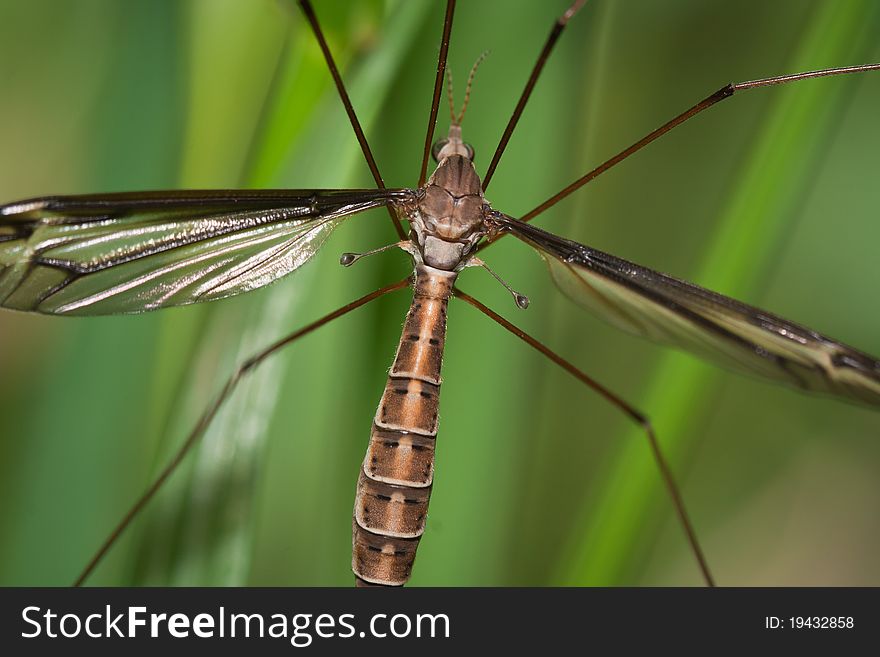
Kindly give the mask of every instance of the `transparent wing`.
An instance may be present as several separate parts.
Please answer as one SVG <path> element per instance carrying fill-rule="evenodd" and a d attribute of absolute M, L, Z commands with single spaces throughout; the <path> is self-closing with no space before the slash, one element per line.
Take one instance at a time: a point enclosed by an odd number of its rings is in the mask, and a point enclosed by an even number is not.
<path fill-rule="evenodd" d="M 51 314 L 92 315 L 141 312 L 166 307 L 219 299 L 261 287 L 295 270 L 313 256 L 335 226 L 345 217 L 376 207 L 405 200 L 410 190 L 242 190 L 234 191 L 175 191 L 39 198 L 0 206 L 0 307 Z"/>
<path fill-rule="evenodd" d="M 865 404 L 880 405 L 880 361 L 814 331 L 733 299 L 563 238 L 498 213 L 496 218 L 505 229 L 536 248 L 546 261 L 556 285 L 575 302 L 618 327 L 659 342 L 681 348 L 725 367 L 787 383 L 801 389 L 830 394 Z"/>

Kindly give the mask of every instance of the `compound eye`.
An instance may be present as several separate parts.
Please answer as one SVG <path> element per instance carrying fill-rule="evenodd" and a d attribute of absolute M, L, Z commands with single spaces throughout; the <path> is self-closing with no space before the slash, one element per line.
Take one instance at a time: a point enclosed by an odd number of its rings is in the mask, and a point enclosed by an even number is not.
<path fill-rule="evenodd" d="M 439 162 L 439 156 L 442 149 L 448 144 L 448 139 L 441 139 L 434 143 L 432 147 L 431 153 L 432 157 L 435 162 Z"/>
<path fill-rule="evenodd" d="M 468 159 L 472 161 L 473 162 L 475 157 L 475 153 L 474 149 L 470 144 L 466 143 L 464 145 L 466 150 Z"/>

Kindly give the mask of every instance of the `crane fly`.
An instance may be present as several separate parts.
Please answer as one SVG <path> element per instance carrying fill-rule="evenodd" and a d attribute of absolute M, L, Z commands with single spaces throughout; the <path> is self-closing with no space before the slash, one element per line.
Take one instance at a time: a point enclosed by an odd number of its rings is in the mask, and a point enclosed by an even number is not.
<path fill-rule="evenodd" d="M 449 135 L 434 146 L 439 165 L 433 176 L 416 188 L 333 190 L 185 191 L 40 198 L 3 205 L 0 235 L 2 305 L 11 309 L 50 314 L 93 315 L 137 312 L 222 298 L 261 287 L 300 267 L 317 252 L 332 229 L 355 214 L 386 205 L 413 230 L 400 244 L 414 258 L 416 294 L 372 432 L 371 445 L 361 473 L 355 510 L 354 569 L 361 583 L 400 585 L 406 581 L 424 524 L 430 491 L 441 357 L 445 333 L 445 306 L 462 268 L 481 265 L 476 255 L 482 240 L 511 234 L 535 248 L 547 260 L 553 280 L 573 300 L 628 331 L 686 349 L 725 366 L 858 403 L 876 405 L 880 397 L 880 366 L 875 358 L 784 319 L 527 224 L 544 206 L 517 218 L 488 203 L 472 163 L 473 152 L 460 136 L 468 128 L 453 121 Z M 814 76 L 806 74 L 723 87 L 682 116 L 685 120 L 737 92 Z M 598 391 L 647 428 L 644 416 L 600 385 Z M 699 551 L 673 481 L 660 461 L 695 552 Z M 461 290 L 457 294 L 512 331 L 516 328 Z M 551 358 L 590 385 L 599 385 L 551 351 Z M 839 74 L 878 69 L 871 65 L 835 71 Z M 679 124 L 676 119 L 651 137 L 658 137 Z M 611 166 L 605 165 L 581 181 L 588 181 Z M 437 112 L 440 72 L 432 109 Z M 357 306 L 375 298 L 367 294 Z M 451 30 L 451 14 L 443 27 Z M 531 339 L 532 347 L 548 349 Z M 395 408 L 398 397 L 407 403 Z M 359 257 L 348 255 L 345 265 Z"/>

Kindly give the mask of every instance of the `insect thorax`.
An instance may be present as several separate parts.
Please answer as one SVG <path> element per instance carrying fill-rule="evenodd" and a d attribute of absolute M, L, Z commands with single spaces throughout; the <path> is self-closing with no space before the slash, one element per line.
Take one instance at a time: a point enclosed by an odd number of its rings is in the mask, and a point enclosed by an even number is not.
<path fill-rule="evenodd" d="M 470 159 L 454 153 L 441 161 L 423 189 L 419 199 L 409 218 L 413 231 L 414 241 L 425 263 L 434 268 L 446 270 L 459 270 L 464 267 L 473 248 L 486 232 L 484 217 L 487 205 L 484 199 L 480 180 Z"/>

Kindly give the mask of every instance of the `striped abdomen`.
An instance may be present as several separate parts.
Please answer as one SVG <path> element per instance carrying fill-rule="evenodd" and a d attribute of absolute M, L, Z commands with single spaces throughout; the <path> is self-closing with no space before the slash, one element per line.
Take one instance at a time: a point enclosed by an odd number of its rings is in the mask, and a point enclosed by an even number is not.
<path fill-rule="evenodd" d="M 399 345 L 372 427 L 369 447 L 358 480 L 353 521 L 353 553 L 352 566 L 358 585 L 402 586 L 409 578 L 419 540 L 424 530 L 433 477 L 435 440 L 437 431 L 441 365 L 445 338 L 447 304 L 457 273 L 417 265 L 413 300 L 408 313 Z"/>

